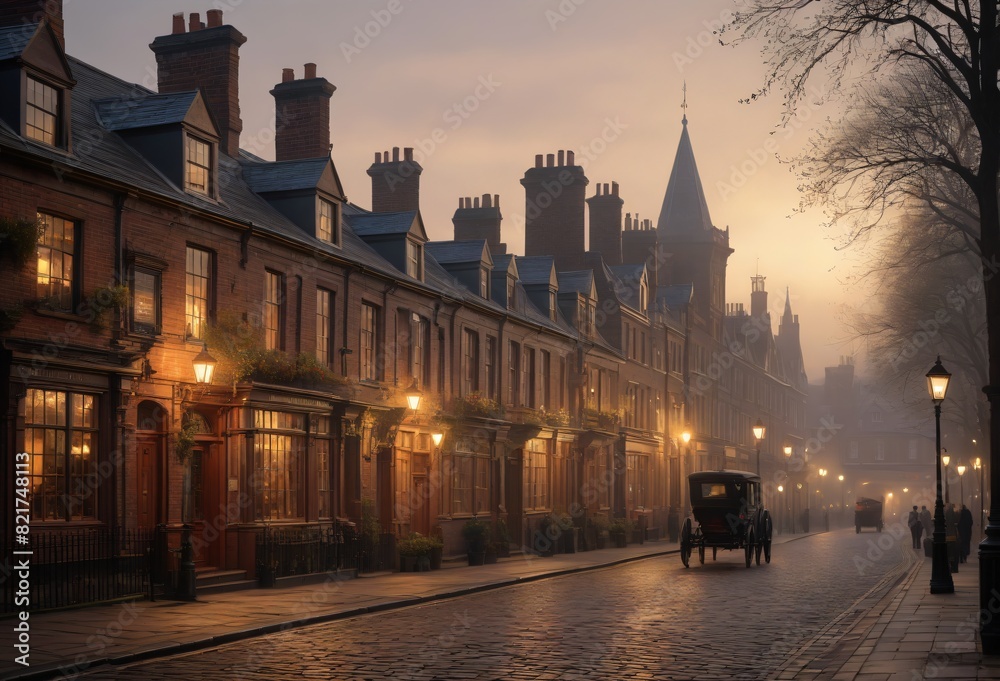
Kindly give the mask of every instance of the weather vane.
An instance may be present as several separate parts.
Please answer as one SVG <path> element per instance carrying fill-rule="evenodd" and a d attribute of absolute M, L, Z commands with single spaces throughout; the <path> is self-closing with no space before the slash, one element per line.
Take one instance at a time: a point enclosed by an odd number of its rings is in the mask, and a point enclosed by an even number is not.
<path fill-rule="evenodd" d="M 686 111 L 688 107 L 686 100 L 686 80 L 684 80 L 682 88 L 683 96 L 682 103 L 681 107 L 683 111 L 682 124 L 686 125 L 687 121 L 686 116 Z"/>

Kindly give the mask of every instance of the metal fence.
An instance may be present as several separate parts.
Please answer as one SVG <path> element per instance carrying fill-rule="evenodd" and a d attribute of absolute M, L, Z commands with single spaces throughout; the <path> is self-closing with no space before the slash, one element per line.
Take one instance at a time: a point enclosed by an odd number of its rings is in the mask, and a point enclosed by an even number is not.
<path fill-rule="evenodd" d="M 276 578 L 294 575 L 312 574 L 342 570 L 356 570 L 360 572 L 372 572 L 390 568 L 384 557 L 393 555 L 386 547 L 391 541 L 391 535 L 385 535 L 377 541 L 356 534 L 352 527 L 338 524 L 334 526 L 297 528 L 267 528 L 256 537 L 257 574 L 262 586 L 270 586 Z"/>
<path fill-rule="evenodd" d="M 23 557 L 29 564 L 26 579 L 22 580 L 13 568 L 22 557 L 16 556 L 0 578 L 1 612 L 36 611 L 93 603 L 148 593 L 151 557 L 154 541 L 154 530 L 95 528 L 83 530 L 31 533 L 29 547 L 31 555 Z M 24 599 L 26 585 L 28 600 Z"/>

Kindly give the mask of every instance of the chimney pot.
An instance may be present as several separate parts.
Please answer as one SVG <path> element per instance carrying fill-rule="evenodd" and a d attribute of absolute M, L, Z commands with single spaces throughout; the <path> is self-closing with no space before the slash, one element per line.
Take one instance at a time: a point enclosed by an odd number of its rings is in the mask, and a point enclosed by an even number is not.
<path fill-rule="evenodd" d="M 609 187 L 608 183 L 604 183 L 603 186 L 603 193 L 606 195 L 610 194 L 609 193 Z"/>
<path fill-rule="evenodd" d="M 294 70 L 291 68 L 282 68 L 282 82 L 289 82 L 294 80 Z"/>
<path fill-rule="evenodd" d="M 473 207 L 477 209 L 480 207 L 479 202 L 479 197 L 475 197 L 473 200 Z"/>
<path fill-rule="evenodd" d="M 575 153 L 570 150 L 566 152 L 566 165 L 572 166 L 575 165 Z"/>
<path fill-rule="evenodd" d="M 535 168 L 539 168 L 543 167 L 543 155 L 538 153 L 535 157 Z"/>
<path fill-rule="evenodd" d="M 487 208 L 491 208 L 491 196 L 488 194 L 482 194 L 482 207 Z"/>
<path fill-rule="evenodd" d="M 472 201 L 471 197 L 465 197 L 466 207 L 467 208 L 471 209 L 472 207 Z"/>
<path fill-rule="evenodd" d="M 209 28 L 218 27 L 223 25 L 222 19 L 223 15 L 223 11 L 220 9 L 207 10 L 207 25 Z"/>
<path fill-rule="evenodd" d="M 191 13 L 189 17 L 189 31 L 193 32 L 201 29 L 200 17 L 199 13 Z"/>
<path fill-rule="evenodd" d="M 619 195 L 619 184 L 616 182 L 612 182 L 611 185 L 612 190 L 612 194 L 616 197 L 620 196 Z"/>
<path fill-rule="evenodd" d="M 562 166 L 564 165 L 564 151 L 560 149 L 557 153 L 558 160 L 557 165 L 561 167 Z"/>
<path fill-rule="evenodd" d="M 413 147 L 407 147 L 403 149 L 404 153 L 404 160 L 412 162 L 413 160 Z"/>
<path fill-rule="evenodd" d="M 464 199 L 463 197 L 459 197 L 459 209 L 463 209 L 465 208 L 465 204 Z"/>
<path fill-rule="evenodd" d="M 308 79 L 317 78 L 317 67 L 315 63 L 306 63 L 304 66 L 304 78 Z"/>
<path fill-rule="evenodd" d="M 383 152 L 383 162 L 388 164 L 390 157 L 388 150 L 387 150 Z"/>
<path fill-rule="evenodd" d="M 553 167 L 555 163 L 555 155 L 550 153 L 546 155 L 546 166 L 549 167 Z"/>
<path fill-rule="evenodd" d="M 379 165 L 382 161 L 382 156 L 381 152 L 375 152 L 375 158 L 374 163 Z"/>
<path fill-rule="evenodd" d="M 399 147 L 393 147 L 392 150 L 392 161 L 394 162 L 398 162 L 399 160 L 399 151 L 400 151 Z"/>
<path fill-rule="evenodd" d="M 498 209 L 499 209 L 499 194 L 495 194 L 494 197 L 493 205 Z"/>
<path fill-rule="evenodd" d="M 173 19 L 172 28 L 172 34 L 181 34 L 185 33 L 185 18 L 183 12 L 179 13 L 175 13 L 172 18 Z"/>

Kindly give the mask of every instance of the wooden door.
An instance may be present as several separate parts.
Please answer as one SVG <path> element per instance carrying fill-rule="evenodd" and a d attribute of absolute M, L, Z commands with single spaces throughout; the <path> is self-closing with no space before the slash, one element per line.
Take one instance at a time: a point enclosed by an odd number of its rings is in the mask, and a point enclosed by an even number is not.
<path fill-rule="evenodd" d="M 150 529 L 165 521 L 163 502 L 164 497 L 162 489 L 163 478 L 162 471 L 162 438 L 157 435 L 139 435 L 136 439 L 138 458 L 137 470 L 138 524 L 139 529 Z"/>
<path fill-rule="evenodd" d="M 431 488 L 426 475 L 415 475 L 412 479 L 411 524 L 411 530 L 426 536 L 430 535 L 430 522 Z"/>
<path fill-rule="evenodd" d="M 194 543 L 196 566 L 218 566 L 222 564 L 221 547 L 224 541 L 224 532 L 227 521 L 221 501 L 221 474 L 216 447 L 205 443 L 193 449 L 191 456 L 191 504 L 194 533 L 200 540 Z"/>

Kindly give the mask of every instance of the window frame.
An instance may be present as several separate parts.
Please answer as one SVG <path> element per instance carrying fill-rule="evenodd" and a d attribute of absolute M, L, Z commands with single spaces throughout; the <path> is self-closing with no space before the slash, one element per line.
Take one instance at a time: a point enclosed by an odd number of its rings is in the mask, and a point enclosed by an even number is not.
<path fill-rule="evenodd" d="M 183 159 L 183 178 L 185 191 L 201 196 L 214 199 L 216 195 L 215 169 L 217 156 L 217 143 L 186 130 L 184 134 Z M 205 186 L 204 190 L 192 184 L 191 175 L 191 167 L 203 169 L 205 173 Z M 192 159 L 192 145 L 202 145 L 206 148 L 207 160 L 204 165 Z"/>
<path fill-rule="evenodd" d="M 405 252 L 405 273 L 415 279 L 423 282 L 423 248 L 421 244 L 411 238 L 407 238 Z"/>
<path fill-rule="evenodd" d="M 215 273 L 215 252 L 192 244 L 187 244 L 185 254 L 185 339 L 205 341 L 205 329 L 214 318 L 214 309 L 215 297 L 214 293 Z M 201 327 L 201 334 L 191 333 L 191 320 L 197 318 L 191 313 L 192 308 L 190 304 L 192 300 L 204 300 L 204 314 L 198 320 Z M 205 254 L 205 274 L 203 275 L 199 272 L 193 272 L 191 268 L 191 257 L 196 254 Z M 192 293 L 192 277 L 205 281 L 205 294 L 204 299 Z"/>
<path fill-rule="evenodd" d="M 513 340 L 508 340 L 508 364 L 507 371 L 508 375 L 507 406 L 514 407 L 520 406 L 519 402 L 520 394 L 521 359 L 521 349 L 520 344 Z"/>
<path fill-rule="evenodd" d="M 361 308 L 361 319 L 359 325 L 359 381 L 380 381 L 380 375 L 378 357 L 378 351 L 380 335 L 379 307 L 367 301 L 362 301 Z M 370 317 L 371 327 L 366 328 Z M 366 342 L 366 336 L 370 341 L 370 347 Z"/>
<path fill-rule="evenodd" d="M 316 353 L 317 362 L 330 369 L 334 358 L 333 348 L 335 303 L 335 295 L 333 291 L 321 286 L 316 286 Z M 323 309 L 325 305 L 325 315 Z"/>
<path fill-rule="evenodd" d="M 22 131 L 25 138 L 50 147 L 62 149 L 66 148 L 66 135 L 64 129 L 66 120 L 65 111 L 65 88 L 57 86 L 51 81 L 25 70 L 24 77 L 23 121 Z M 33 82 L 52 91 L 55 102 L 55 110 L 51 111 L 38 104 L 32 102 L 32 86 Z M 51 116 L 53 129 L 51 141 L 44 139 L 45 130 L 33 124 L 34 117 L 29 115 L 34 110 L 41 112 L 42 116 Z M 38 137 L 30 132 L 36 129 L 42 131 L 43 137 Z"/>
<path fill-rule="evenodd" d="M 463 396 L 479 392 L 479 333 L 473 329 L 465 328 L 463 332 L 463 355 L 462 382 Z"/>
<path fill-rule="evenodd" d="M 131 333 L 152 336 L 160 335 L 162 331 L 162 269 L 150 265 L 143 262 L 133 261 L 129 274 L 129 329 Z M 145 322 L 136 321 L 136 296 L 138 289 L 136 282 L 136 276 L 140 272 L 153 277 L 153 289 L 151 293 L 153 321 L 150 325 Z"/>
<path fill-rule="evenodd" d="M 337 247 L 341 247 L 341 212 L 339 203 L 317 196 L 317 203 L 316 230 L 316 238 L 323 242 Z M 325 207 L 329 207 L 330 211 L 329 218 L 329 233 L 327 234 L 323 226 L 325 217 L 324 210 Z"/>
<path fill-rule="evenodd" d="M 72 314 L 76 311 L 81 299 L 80 288 L 82 256 L 82 231 L 80 221 L 66 217 L 57 213 L 47 212 L 39 208 L 36 212 L 36 218 L 44 224 L 45 228 L 36 245 L 36 292 L 40 299 L 49 301 L 48 308 L 60 312 Z M 39 250 L 40 246 L 46 248 L 51 252 L 57 252 L 63 255 L 63 264 L 68 256 L 70 267 L 70 274 L 57 280 L 68 282 L 69 296 L 68 304 L 63 303 L 61 295 L 57 296 L 42 293 L 39 288 L 41 284 L 38 280 L 41 276 L 38 265 L 43 261 Z M 68 225 L 72 240 L 72 251 L 56 249 L 54 243 L 46 243 L 44 238 L 52 233 L 49 228 L 55 219 Z M 52 266 L 53 258 L 49 256 L 49 269 L 48 280 L 46 284 L 51 292 L 52 280 Z M 58 306 L 53 306 L 51 302 L 55 296 L 59 299 Z"/>
<path fill-rule="evenodd" d="M 284 350 L 285 322 L 286 311 L 285 306 L 286 299 L 285 292 L 285 279 L 283 274 L 269 269 L 265 269 L 264 292 L 262 303 L 263 307 L 262 325 L 264 332 L 265 350 Z"/>

